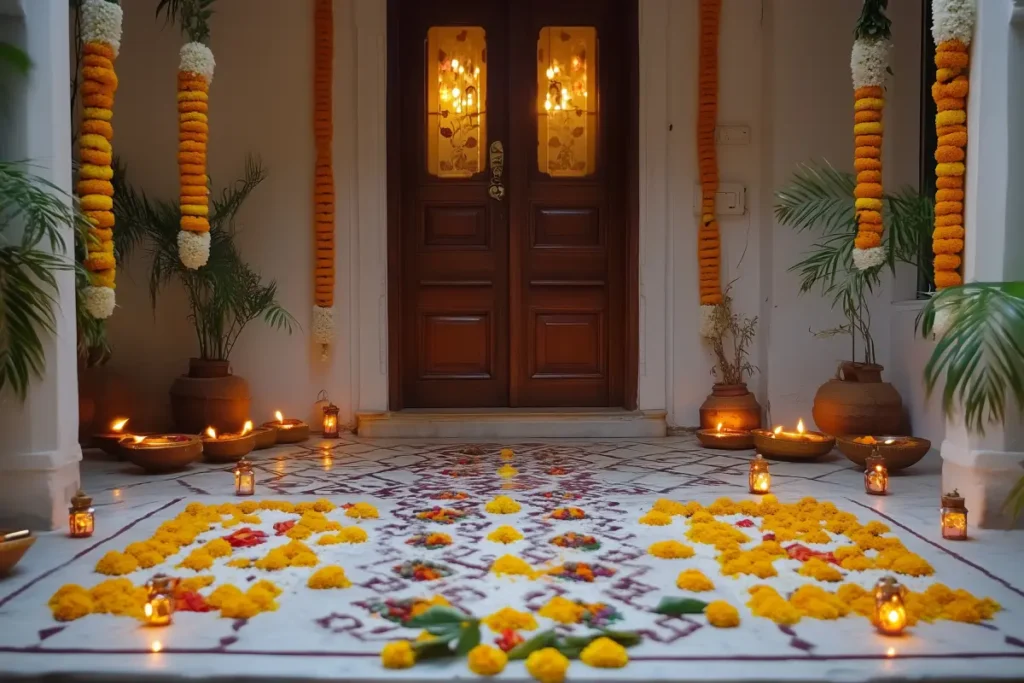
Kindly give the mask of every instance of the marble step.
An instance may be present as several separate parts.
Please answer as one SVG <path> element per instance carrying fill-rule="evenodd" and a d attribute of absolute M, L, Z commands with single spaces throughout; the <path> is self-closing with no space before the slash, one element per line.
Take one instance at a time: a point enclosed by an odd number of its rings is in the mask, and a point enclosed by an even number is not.
<path fill-rule="evenodd" d="M 662 437 L 667 434 L 666 412 L 662 410 L 642 411 L 629 411 L 619 408 L 508 408 L 504 409 L 414 409 L 390 412 L 365 412 L 356 414 L 358 436 L 372 438 L 446 438 L 473 439 L 490 438 L 617 438 Z"/>

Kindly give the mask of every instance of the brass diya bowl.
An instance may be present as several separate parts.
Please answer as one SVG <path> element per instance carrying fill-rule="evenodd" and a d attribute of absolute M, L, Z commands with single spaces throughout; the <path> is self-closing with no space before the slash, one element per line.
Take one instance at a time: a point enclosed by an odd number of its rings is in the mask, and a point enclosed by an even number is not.
<path fill-rule="evenodd" d="M 103 433 L 93 434 L 91 438 L 91 446 L 102 450 L 108 454 L 124 460 L 125 454 L 122 448 L 122 442 L 126 439 L 130 439 L 132 435 L 145 436 L 152 435 L 152 432 L 107 432 Z"/>
<path fill-rule="evenodd" d="M 151 437 L 137 443 L 130 439 L 122 443 L 122 448 L 128 460 L 150 473 L 161 473 L 179 470 L 199 459 L 203 453 L 203 443 L 197 435 L 167 434 Z"/>
<path fill-rule="evenodd" d="M 703 446 L 714 449 L 727 450 L 737 450 L 750 449 L 754 447 L 754 436 L 750 431 L 732 430 L 701 429 L 696 432 L 697 438 Z"/>
<path fill-rule="evenodd" d="M 234 435 L 215 439 L 209 438 L 203 438 L 202 445 L 204 458 L 208 461 L 222 463 L 235 462 L 253 450 L 256 442 L 255 437 L 251 432 L 243 436 Z"/>
<path fill-rule="evenodd" d="M 874 437 L 876 444 L 856 442 L 855 438 L 863 438 L 856 435 L 837 436 L 837 449 L 849 460 L 862 467 L 866 467 L 866 461 L 876 447 L 880 456 L 884 458 L 887 469 L 891 472 L 907 468 L 919 462 L 927 453 L 931 446 L 931 442 L 926 439 L 907 436 L 882 436 Z M 889 439 L 893 443 L 886 444 Z"/>
<path fill-rule="evenodd" d="M 251 433 L 254 439 L 254 449 L 259 450 L 271 447 L 275 445 L 277 441 L 277 432 L 276 428 L 266 427 L 256 427 Z"/>
<path fill-rule="evenodd" d="M 752 431 L 755 449 L 766 458 L 787 461 L 811 461 L 828 454 L 833 448 L 836 442 L 835 438 L 818 432 L 809 431 L 804 433 L 808 438 L 804 439 L 782 438 L 776 437 L 771 430 L 757 429 Z"/>
<path fill-rule="evenodd" d="M 0 540 L 0 573 L 0 577 L 5 576 L 9 574 L 36 540 L 34 535 L 29 534 L 12 540 L 4 541 Z M 12 533 L 13 530 L 6 530 L 0 529 L 0 539 L 7 533 Z"/>
<path fill-rule="evenodd" d="M 284 427 L 281 423 L 274 421 L 265 423 L 261 426 L 271 428 L 276 431 L 276 443 L 281 444 L 299 443 L 308 439 L 310 435 L 310 428 L 308 424 L 297 420 L 292 421 L 286 420 L 284 424 L 294 426 Z"/>

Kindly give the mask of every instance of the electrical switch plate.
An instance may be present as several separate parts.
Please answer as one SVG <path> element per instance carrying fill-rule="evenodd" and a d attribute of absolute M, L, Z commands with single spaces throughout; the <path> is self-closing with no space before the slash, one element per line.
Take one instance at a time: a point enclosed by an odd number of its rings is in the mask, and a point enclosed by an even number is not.
<path fill-rule="evenodd" d="M 720 183 L 716 195 L 716 214 L 721 216 L 730 215 L 745 215 L 746 203 L 746 197 L 745 186 L 739 183 Z M 693 197 L 694 214 L 699 216 L 702 202 L 702 189 L 700 184 L 695 184 Z"/>
<path fill-rule="evenodd" d="M 716 143 L 720 145 L 748 145 L 751 141 L 751 130 L 749 126 L 743 125 L 722 125 L 716 127 L 715 135 Z"/>

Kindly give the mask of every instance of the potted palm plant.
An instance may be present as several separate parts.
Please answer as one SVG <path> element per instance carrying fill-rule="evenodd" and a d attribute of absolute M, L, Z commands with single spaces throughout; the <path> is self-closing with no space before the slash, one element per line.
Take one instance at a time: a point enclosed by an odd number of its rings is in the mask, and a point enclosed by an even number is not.
<path fill-rule="evenodd" d="M 850 335 L 850 357 L 838 366 L 836 376 L 823 384 L 816 394 L 812 413 L 818 428 L 831 435 L 898 434 L 903 430 L 902 400 L 896 388 L 881 379 L 883 367 L 877 363 L 871 327 L 870 299 L 881 284 L 881 273 L 886 267 L 894 272 L 897 262 L 918 266 L 921 241 L 930 239 L 933 219 L 932 201 L 915 190 L 906 189 L 883 196 L 884 235 L 882 244 L 887 261 L 862 271 L 854 266 L 853 253 L 857 228 L 854 190 L 856 182 L 855 174 L 839 171 L 827 163 L 800 165 L 787 185 L 776 193 L 775 217 L 779 222 L 801 232 L 815 232 L 818 238 L 804 258 L 788 270 L 800 274 L 800 294 L 815 291 L 830 300 L 833 309 L 839 309 L 847 321 L 842 325 L 814 333 L 819 337 Z"/>
<path fill-rule="evenodd" d="M 761 407 L 756 398 L 747 388 L 746 379 L 758 369 L 749 362 L 749 348 L 756 334 L 757 317 L 751 318 L 743 317 L 732 311 L 732 299 L 727 288 L 723 296 L 723 302 L 714 308 L 707 340 L 715 353 L 716 362 L 711 371 L 715 381 L 711 392 L 699 409 L 701 429 L 712 429 L 721 424 L 724 428 L 747 431 L 761 427 Z"/>
<path fill-rule="evenodd" d="M 1024 410 L 1024 281 L 996 283 L 971 283 L 942 290 L 931 298 L 917 319 L 917 326 L 926 338 L 936 337 L 937 342 L 925 369 L 926 386 L 930 395 L 942 382 L 942 405 L 947 418 L 961 411 L 967 431 L 983 434 L 987 425 L 1002 423 L 1007 415 L 1007 399 L 1013 400 L 1019 410 Z M 1013 520 L 1024 510 L 1024 475 L 1010 491 L 1005 510 Z"/>
<path fill-rule="evenodd" d="M 170 391 L 173 417 L 178 431 L 196 434 L 211 425 L 219 431 L 238 431 L 249 417 L 249 389 L 246 380 L 233 374 L 230 365 L 230 355 L 243 330 L 254 320 L 261 319 L 273 328 L 291 332 L 296 321 L 278 302 L 276 281 L 267 282 L 243 261 L 234 244 L 236 215 L 246 199 L 266 177 L 259 161 L 248 159 L 243 177 L 210 202 L 210 258 L 206 265 L 198 269 L 186 268 L 178 254 L 179 209 L 175 203 L 151 199 L 128 184 L 122 169 L 115 173 L 115 195 L 114 210 L 120 230 L 147 244 L 152 257 L 149 287 L 154 310 L 159 293 L 171 282 L 179 282 L 185 291 L 189 308 L 188 319 L 194 329 L 198 345 L 198 356 L 190 359 L 188 374 L 176 378 Z"/>

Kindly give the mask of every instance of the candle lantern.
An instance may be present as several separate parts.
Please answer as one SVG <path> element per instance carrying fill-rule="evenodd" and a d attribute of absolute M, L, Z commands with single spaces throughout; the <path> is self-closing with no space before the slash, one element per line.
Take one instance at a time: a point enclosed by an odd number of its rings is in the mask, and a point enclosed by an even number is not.
<path fill-rule="evenodd" d="M 890 575 L 879 580 L 875 587 L 875 611 L 874 618 L 875 624 L 880 632 L 886 635 L 900 635 L 907 625 L 907 612 L 904 602 L 906 594 L 906 589 Z"/>
<path fill-rule="evenodd" d="M 880 453 L 877 444 L 871 454 L 865 461 L 864 483 L 866 493 L 874 495 L 886 495 L 888 492 L 888 471 L 885 459 Z"/>
<path fill-rule="evenodd" d="M 241 496 L 253 495 L 255 487 L 255 475 L 252 467 L 252 463 L 243 456 L 237 463 L 234 471 L 236 495 Z"/>
<path fill-rule="evenodd" d="M 144 606 L 144 614 L 146 622 L 149 626 L 165 626 L 170 624 L 174 608 L 175 599 L 174 594 L 177 585 L 178 579 L 161 574 L 156 574 L 145 584 L 148 592 L 147 601 Z"/>
<path fill-rule="evenodd" d="M 942 504 L 941 513 L 941 530 L 943 538 L 949 540 L 967 540 L 967 510 L 964 499 L 955 489 L 952 493 L 943 495 L 941 499 Z"/>
<path fill-rule="evenodd" d="M 754 459 L 750 461 L 749 472 L 749 492 L 757 494 L 764 494 L 770 492 L 771 477 L 768 462 L 759 452 Z"/>
<path fill-rule="evenodd" d="M 322 420 L 323 434 L 323 438 L 339 438 L 339 423 L 338 425 L 339 407 L 330 403 L 322 408 L 323 416 Z"/>
<path fill-rule="evenodd" d="M 86 495 L 80 489 L 71 500 L 71 504 L 69 508 L 69 524 L 70 536 L 74 538 L 84 538 L 89 537 L 93 534 L 94 528 L 94 509 L 91 507 L 92 503 L 92 498 Z"/>

